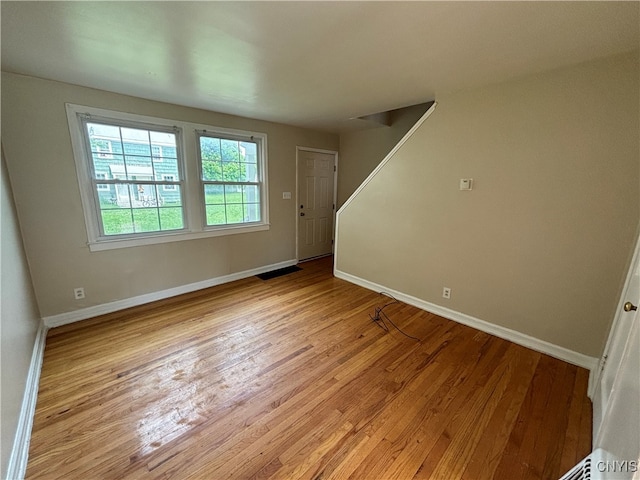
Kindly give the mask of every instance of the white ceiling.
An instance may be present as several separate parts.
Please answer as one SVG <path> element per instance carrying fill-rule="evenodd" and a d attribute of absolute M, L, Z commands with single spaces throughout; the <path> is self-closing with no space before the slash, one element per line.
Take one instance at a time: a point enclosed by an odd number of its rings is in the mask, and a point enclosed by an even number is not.
<path fill-rule="evenodd" d="M 158 2 L 1 2 L 2 70 L 67 82 L 134 96 L 300 126 L 338 131 L 352 125 L 351 118 L 432 100 L 441 93 L 486 84 L 636 49 L 640 46 L 640 2 L 632 2 Z"/>

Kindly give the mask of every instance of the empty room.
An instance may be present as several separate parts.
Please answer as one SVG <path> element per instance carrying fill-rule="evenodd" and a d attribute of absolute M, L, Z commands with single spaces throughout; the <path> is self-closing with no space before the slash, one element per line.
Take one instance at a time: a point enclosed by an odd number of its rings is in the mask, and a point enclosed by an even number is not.
<path fill-rule="evenodd" d="M 1 474 L 3 479 L 337 479 L 380 480 L 429 479 L 640 479 L 640 326 L 640 2 L 424 2 L 290 1 L 40 2 L 0 1 L 1 33 Z"/>

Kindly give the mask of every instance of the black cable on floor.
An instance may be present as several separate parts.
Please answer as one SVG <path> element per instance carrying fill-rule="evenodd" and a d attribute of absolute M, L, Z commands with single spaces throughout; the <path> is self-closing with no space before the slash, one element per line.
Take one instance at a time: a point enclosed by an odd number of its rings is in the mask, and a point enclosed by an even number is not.
<path fill-rule="evenodd" d="M 374 315 L 369 315 L 372 321 L 373 321 L 381 328 L 387 332 L 390 332 L 389 328 L 386 324 L 385 319 L 392 325 L 402 334 L 407 337 L 415 340 L 420 342 L 420 339 L 416 337 L 410 335 L 406 333 L 393 322 L 383 310 L 387 307 L 391 305 L 399 302 L 395 297 L 385 292 L 380 292 L 380 295 L 385 295 L 393 300 L 380 307 L 376 307 Z"/>

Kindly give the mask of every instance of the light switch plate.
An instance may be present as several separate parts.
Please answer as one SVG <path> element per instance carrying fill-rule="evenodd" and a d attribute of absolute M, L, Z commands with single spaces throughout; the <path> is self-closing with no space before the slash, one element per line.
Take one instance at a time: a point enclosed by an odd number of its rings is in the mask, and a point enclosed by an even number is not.
<path fill-rule="evenodd" d="M 292 198 L 291 196 L 291 192 L 283 192 L 283 197 L 281 198 L 286 199 L 287 199 L 287 200 Z"/>
<path fill-rule="evenodd" d="M 472 190 L 472 188 L 473 180 L 469 178 L 467 179 L 460 179 L 459 189 L 468 191 Z"/>

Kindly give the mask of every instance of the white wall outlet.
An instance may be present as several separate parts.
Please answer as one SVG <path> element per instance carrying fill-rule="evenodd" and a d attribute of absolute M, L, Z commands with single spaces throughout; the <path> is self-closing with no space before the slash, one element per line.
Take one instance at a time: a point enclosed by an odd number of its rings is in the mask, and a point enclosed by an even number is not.
<path fill-rule="evenodd" d="M 443 298 L 448 299 L 452 298 L 451 297 L 451 288 L 445 287 L 443 287 L 443 291 L 442 294 Z"/>
<path fill-rule="evenodd" d="M 84 288 L 80 288 L 75 288 L 74 291 L 74 296 L 76 300 L 83 299 L 85 298 L 85 293 Z"/>
<path fill-rule="evenodd" d="M 291 192 L 283 192 L 283 199 L 284 199 L 288 200 L 292 198 Z"/>

